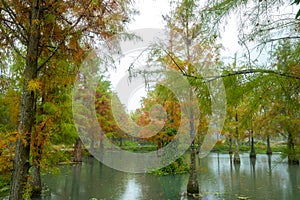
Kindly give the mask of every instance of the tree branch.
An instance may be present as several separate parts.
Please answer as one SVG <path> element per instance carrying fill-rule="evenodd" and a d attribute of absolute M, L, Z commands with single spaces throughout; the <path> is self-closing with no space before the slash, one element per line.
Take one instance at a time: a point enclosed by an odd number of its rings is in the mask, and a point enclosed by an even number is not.
<path fill-rule="evenodd" d="M 14 43 L 15 42 L 10 39 L 12 38 L 9 38 L 9 36 L 5 34 L 3 34 L 6 40 L 7 42 L 8 40 L 8 42 L 17 54 L 23 58 L 24 59 L 26 59 L 15 45 Z M 0 26 L 1 27 L 1 31 L 4 32 L 3 28 Z"/>
<path fill-rule="evenodd" d="M 184 70 L 185 69 L 182 69 L 174 59 L 173 57 L 167 50 L 163 49 L 163 50 L 171 59 L 173 63 L 174 63 L 184 76 L 191 76 L 187 74 Z"/>
<path fill-rule="evenodd" d="M 273 74 L 281 76 L 295 79 L 300 80 L 300 76 L 298 76 L 281 72 L 272 70 L 256 69 L 247 69 L 245 70 L 235 71 L 225 74 L 223 74 L 219 76 L 203 77 L 199 77 L 193 76 L 194 78 L 199 79 L 208 79 L 207 81 L 209 82 L 217 79 L 226 77 L 240 75 L 245 74 L 262 73 Z"/>
<path fill-rule="evenodd" d="M 183 76 L 184 76 L 196 79 L 203 79 L 208 82 L 221 78 L 232 76 L 240 75 L 245 74 L 262 73 L 273 74 L 281 76 L 295 79 L 300 80 L 300 76 L 298 76 L 291 74 L 281 72 L 272 70 L 258 69 L 249 69 L 237 71 L 229 72 L 231 73 L 224 74 L 217 76 L 199 77 L 195 75 L 187 74 L 177 63 L 172 56 L 167 50 L 163 49 L 164 52 L 170 57 L 172 61 L 177 67 L 181 72 Z"/>
<path fill-rule="evenodd" d="M 5 10 L 13 21 L 16 26 L 16 27 L 18 30 L 18 31 L 27 43 L 27 37 L 24 36 L 28 34 L 28 33 L 27 29 L 20 23 L 15 19 L 17 18 L 15 13 L 14 12 L 9 6 L 5 0 L 2 0 L 2 4 L 4 5 Z"/>
<path fill-rule="evenodd" d="M 55 54 L 63 43 L 64 40 L 62 40 L 55 48 L 51 53 L 43 62 L 43 63 L 40 64 L 37 69 L 36 72 L 40 71 L 45 65 Z"/>

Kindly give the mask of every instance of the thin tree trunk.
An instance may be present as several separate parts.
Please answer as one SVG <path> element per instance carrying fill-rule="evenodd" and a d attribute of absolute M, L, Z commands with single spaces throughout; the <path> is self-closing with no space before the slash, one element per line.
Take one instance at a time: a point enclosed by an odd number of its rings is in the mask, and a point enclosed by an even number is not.
<path fill-rule="evenodd" d="M 199 186 L 197 177 L 196 168 L 196 164 L 195 160 L 196 154 L 196 150 L 194 144 L 194 140 L 191 145 L 190 151 L 190 164 L 189 177 L 187 187 L 187 191 L 188 195 L 194 196 L 192 195 L 198 195 L 199 193 Z"/>
<path fill-rule="evenodd" d="M 250 158 L 256 158 L 256 154 L 254 146 L 254 143 L 253 130 L 250 130 L 251 136 L 251 147 Z"/>
<path fill-rule="evenodd" d="M 75 144 L 74 149 L 74 157 L 73 161 L 76 162 L 82 162 L 82 142 L 80 138 L 81 137 L 78 137 Z"/>
<path fill-rule="evenodd" d="M 32 167 L 31 170 L 32 168 L 31 179 L 31 184 L 32 190 L 31 197 L 36 198 L 42 197 L 41 196 L 42 186 L 41 182 L 40 165 L 39 163 L 33 163 Z"/>
<path fill-rule="evenodd" d="M 103 145 L 104 135 L 102 131 L 100 133 L 101 138 L 100 136 L 99 147 L 100 154 L 102 154 L 104 151 L 104 143 Z"/>
<path fill-rule="evenodd" d="M 236 144 L 235 144 L 236 146 L 234 154 L 234 156 L 233 160 L 234 164 L 240 164 L 239 148 L 239 135 L 238 128 L 238 124 L 236 124 Z M 238 123 L 238 116 L 237 111 L 235 117 L 236 123 Z"/>
<path fill-rule="evenodd" d="M 199 185 L 197 177 L 196 168 L 196 158 L 195 160 L 196 154 L 196 150 L 194 136 L 194 114 L 193 110 L 190 110 L 190 132 L 191 143 L 190 148 L 190 163 L 189 178 L 187 186 L 187 192 L 188 196 L 195 196 L 199 195 Z M 190 98 L 192 95 L 192 91 L 190 88 Z"/>
<path fill-rule="evenodd" d="M 9 200 L 21 200 L 24 192 L 24 186 L 27 184 L 29 168 L 30 168 L 29 160 L 30 150 L 30 144 L 31 140 L 30 136 L 33 125 L 34 127 L 36 110 L 35 104 L 36 102 L 34 92 L 28 90 L 28 82 L 37 79 L 37 70 L 39 35 L 39 25 L 35 22 L 39 19 L 40 11 L 39 4 L 39 0 L 32 1 L 30 28 L 28 36 L 28 41 L 27 50 L 25 72 L 24 70 L 23 89 L 21 99 L 21 108 L 19 124 L 18 130 L 21 137 L 17 140 L 14 160 L 12 177 L 11 181 L 10 190 Z"/>
<path fill-rule="evenodd" d="M 89 156 L 92 157 L 94 156 L 95 148 L 94 136 L 93 138 L 92 136 L 90 147 L 90 151 L 88 152 L 90 152 Z"/>
<path fill-rule="evenodd" d="M 299 159 L 297 158 L 294 146 L 294 141 L 293 137 L 291 133 L 289 133 L 288 136 L 288 161 L 289 165 L 299 165 Z"/>
<path fill-rule="evenodd" d="M 40 123 L 39 123 L 32 132 L 31 138 L 31 144 L 32 170 L 30 183 L 32 190 L 31 197 L 38 198 L 41 196 L 42 188 L 41 176 L 40 171 L 40 166 L 42 158 L 42 154 L 44 146 L 44 142 L 46 137 L 45 134 L 45 128 L 47 123 L 48 122 L 44 121 Z M 37 112 L 40 115 L 44 114 L 43 106 L 42 106 L 41 106 Z M 42 105 L 46 102 L 45 101 L 45 94 L 42 94 Z"/>
<path fill-rule="evenodd" d="M 123 139 L 124 138 L 120 137 L 119 142 L 119 146 L 122 147 L 123 143 Z"/>
<path fill-rule="evenodd" d="M 270 136 L 268 133 L 267 138 L 267 150 L 266 154 L 269 155 L 273 154 L 272 153 L 272 150 L 270 144 Z"/>
<path fill-rule="evenodd" d="M 229 154 L 232 155 L 233 154 L 232 143 L 232 137 L 230 134 L 229 143 L 230 147 L 229 148 Z"/>
<path fill-rule="evenodd" d="M 31 192 L 32 197 L 39 198 L 41 195 L 42 187 L 40 169 L 40 165 L 42 156 L 43 142 L 40 141 L 44 139 L 43 138 L 43 136 L 38 134 L 35 130 L 32 136 L 32 141 L 33 145 L 30 145 L 33 147 L 31 151 L 32 157 L 32 171 L 31 176 L 30 183 L 32 190 L 32 194 Z M 43 131 L 41 128 L 40 134 L 44 134 L 41 132 Z M 42 138 L 38 139 L 38 137 L 42 137 Z"/>

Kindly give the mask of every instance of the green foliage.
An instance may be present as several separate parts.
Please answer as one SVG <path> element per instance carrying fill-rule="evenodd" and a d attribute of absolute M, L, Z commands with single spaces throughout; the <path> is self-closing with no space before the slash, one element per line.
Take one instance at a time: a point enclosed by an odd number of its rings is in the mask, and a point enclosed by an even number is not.
<path fill-rule="evenodd" d="M 171 175 L 187 173 L 189 172 L 189 167 L 187 163 L 185 163 L 183 157 L 181 157 L 179 158 L 170 164 L 160 169 L 151 171 L 147 173 L 149 173 L 160 176 L 163 175 Z"/>
<path fill-rule="evenodd" d="M 300 16 L 300 9 L 299 9 L 295 17 L 295 19 L 298 19 Z M 295 1 L 291 4 L 294 4 L 299 5 L 300 4 L 300 0 L 293 0 Z"/>

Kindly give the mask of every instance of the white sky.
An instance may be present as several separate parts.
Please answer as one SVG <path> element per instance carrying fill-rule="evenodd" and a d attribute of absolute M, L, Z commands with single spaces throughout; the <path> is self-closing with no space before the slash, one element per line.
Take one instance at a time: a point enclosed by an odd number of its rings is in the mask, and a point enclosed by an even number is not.
<path fill-rule="evenodd" d="M 134 30 L 146 28 L 155 28 L 164 29 L 164 23 L 162 17 L 163 14 L 167 14 L 170 10 L 169 5 L 169 0 L 135 0 L 135 8 L 141 13 L 135 16 L 135 20 L 128 26 L 129 30 Z M 224 47 L 222 53 L 222 57 L 232 57 L 239 47 L 238 43 L 237 34 L 237 26 L 235 20 L 228 20 L 226 27 L 222 32 L 223 32 L 221 41 Z M 135 109 L 140 107 L 140 103 L 141 97 L 146 96 L 146 93 L 143 86 L 134 90 L 135 91 L 129 91 L 130 89 L 127 91 L 130 92 L 128 100 L 127 101 L 123 99 L 119 96 L 122 103 L 126 106 L 128 111 L 134 111 Z M 132 60 L 138 54 L 127 54 L 121 61 L 120 68 L 116 71 L 111 73 L 111 81 L 114 89 L 118 83 L 123 76 L 125 72 L 128 68 Z"/>

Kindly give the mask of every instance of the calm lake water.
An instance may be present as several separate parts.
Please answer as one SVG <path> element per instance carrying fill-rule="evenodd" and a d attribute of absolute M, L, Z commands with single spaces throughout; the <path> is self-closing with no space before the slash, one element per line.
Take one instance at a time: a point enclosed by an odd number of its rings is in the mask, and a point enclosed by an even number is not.
<path fill-rule="evenodd" d="M 288 166 L 287 161 L 277 154 L 271 156 L 270 158 L 266 155 L 257 155 L 256 162 L 251 162 L 249 158 L 249 154 L 241 154 L 241 164 L 239 167 L 231 164 L 229 154 L 222 154 L 212 153 L 208 156 L 198 161 L 198 178 L 203 199 L 263 199 L 271 200 L 275 199 L 282 200 L 300 200 L 300 170 L 299 166 Z M 48 174 L 43 176 L 43 182 L 51 189 L 51 195 L 43 198 L 43 200 L 65 200 L 69 199 L 76 200 L 88 200 L 93 198 L 109 200 L 111 199 L 120 200 L 161 200 L 168 199 L 172 200 L 183 199 L 194 199 L 188 198 L 184 195 L 188 179 L 188 175 L 164 176 L 157 176 L 146 174 L 134 174 L 124 173 L 107 167 L 94 159 L 87 159 L 80 165 L 66 165 L 60 167 L 62 173 L 56 174 Z"/>

